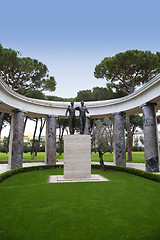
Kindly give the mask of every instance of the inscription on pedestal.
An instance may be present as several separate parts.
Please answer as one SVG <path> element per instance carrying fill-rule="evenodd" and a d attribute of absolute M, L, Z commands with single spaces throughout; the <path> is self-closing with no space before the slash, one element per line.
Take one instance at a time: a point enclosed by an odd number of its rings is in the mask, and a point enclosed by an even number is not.
<path fill-rule="evenodd" d="M 83 178 L 87 178 L 91 177 L 91 137 L 88 135 L 66 135 L 68 136 L 64 136 L 64 178 L 66 179 Z"/>

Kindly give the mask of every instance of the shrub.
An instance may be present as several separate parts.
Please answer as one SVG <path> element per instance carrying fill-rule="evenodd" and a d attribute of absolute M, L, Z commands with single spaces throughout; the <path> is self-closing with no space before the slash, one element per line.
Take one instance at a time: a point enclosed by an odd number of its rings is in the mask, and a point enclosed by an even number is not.
<path fill-rule="evenodd" d="M 3 145 L 1 145 L 0 148 L 0 152 L 5 153 L 6 151 L 6 147 Z"/>
<path fill-rule="evenodd" d="M 63 165 L 44 165 L 42 166 L 38 166 L 26 167 L 13 169 L 9 171 L 5 172 L 1 174 L 0 175 L 0 182 L 1 182 L 10 177 L 19 173 L 33 171 L 41 170 L 50 169 L 63 168 Z"/>
<path fill-rule="evenodd" d="M 31 151 L 31 146 L 27 143 L 29 142 L 24 142 L 23 148 L 23 152 L 26 153 Z"/>
<path fill-rule="evenodd" d="M 137 151 L 140 152 L 144 151 L 144 147 L 140 146 L 133 146 L 132 149 L 132 151 L 137 152 Z"/>
<path fill-rule="evenodd" d="M 108 170 L 119 171 L 121 171 L 129 173 L 142 177 L 158 182 L 160 182 L 160 175 L 159 175 L 149 172 L 137 169 L 128 167 L 118 166 L 105 165 L 105 172 L 108 168 Z M 100 165 L 92 165 L 92 169 L 100 169 Z"/>
<path fill-rule="evenodd" d="M 145 171 L 133 168 L 125 167 L 121 166 L 117 166 L 105 165 L 104 170 L 120 171 L 125 172 L 136 175 L 142 177 L 152 180 L 156 182 L 160 182 L 160 175 L 154 174 L 150 172 Z M 63 165 L 59 165 L 58 164 L 54 165 L 48 165 L 38 166 L 26 167 L 13 169 L 9 171 L 5 172 L 1 174 L 0 175 L 0 182 L 1 182 L 10 177 L 19 173 L 31 171 L 35 171 L 40 170 L 50 169 L 63 168 Z M 99 169 L 102 167 L 99 165 L 92 165 L 92 169 Z"/>

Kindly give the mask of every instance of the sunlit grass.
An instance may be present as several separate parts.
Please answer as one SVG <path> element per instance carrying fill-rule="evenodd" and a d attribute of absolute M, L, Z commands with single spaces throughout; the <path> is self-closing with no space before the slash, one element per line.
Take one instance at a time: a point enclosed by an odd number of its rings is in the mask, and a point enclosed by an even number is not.
<path fill-rule="evenodd" d="M 79 183 L 70 183 L 48 184 L 47 181 L 49 175 L 58 174 L 63 174 L 63 169 L 55 169 L 53 170 L 45 170 L 22 173 L 11 177 L 0 184 L 0 210 L 1 216 L 0 239 L 9 240 L 21 240 L 19 239 L 27 240 L 31 239 L 38 240 L 84 240 L 102 240 L 106 239 L 113 240 L 136 240 L 149 239 L 159 240 L 160 206 L 160 184 L 137 176 L 126 173 L 107 170 L 106 172 L 101 173 L 97 170 L 93 170 L 92 173 L 97 174 L 101 174 L 110 180 L 109 182 Z"/>
<path fill-rule="evenodd" d="M 23 162 L 44 162 L 45 160 L 45 153 L 43 152 L 41 152 L 37 154 L 37 156 L 33 155 L 32 155 L 29 153 L 23 153 Z M 132 157 L 133 155 L 133 162 L 138 163 L 144 163 L 145 161 L 144 156 L 144 152 L 133 152 Z M 103 155 L 104 161 L 109 162 L 113 162 L 113 153 L 109 154 L 111 153 L 108 152 Z M 96 162 L 100 160 L 99 159 L 98 153 L 96 153 L 92 152 L 91 156 L 91 160 Z M 8 161 L 8 154 L 2 153 L 0 153 L 0 162 L 3 161 Z M 58 153 L 56 153 L 57 160 L 62 159 L 63 159 L 63 153 L 60 157 Z M 126 153 L 126 160 L 127 158 L 127 154 L 129 153 Z"/>

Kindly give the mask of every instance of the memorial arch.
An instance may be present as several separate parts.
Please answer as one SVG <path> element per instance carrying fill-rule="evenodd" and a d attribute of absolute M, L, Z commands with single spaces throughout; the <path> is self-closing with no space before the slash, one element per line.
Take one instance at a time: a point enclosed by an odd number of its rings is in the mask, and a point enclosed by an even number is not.
<path fill-rule="evenodd" d="M 159 172 L 159 145 L 155 113 L 160 109 L 160 74 L 159 74 L 132 94 L 121 98 L 109 100 L 90 102 L 85 103 L 89 111 L 91 118 L 112 117 L 114 121 L 114 143 L 115 163 L 119 166 L 125 166 L 126 164 L 125 156 L 124 121 L 124 115 L 143 113 L 144 124 L 144 140 L 145 154 L 146 170 L 152 172 Z M 12 168 L 22 167 L 23 155 L 23 138 L 24 116 L 42 117 L 46 118 L 47 122 L 46 127 L 46 164 L 56 164 L 56 117 L 63 118 L 65 117 L 65 113 L 69 103 L 67 102 L 49 101 L 29 98 L 12 91 L 0 78 L 0 112 L 10 113 L 12 115 L 11 126 L 11 131 L 9 153 L 9 163 Z M 75 103 L 76 107 L 81 103 Z"/>

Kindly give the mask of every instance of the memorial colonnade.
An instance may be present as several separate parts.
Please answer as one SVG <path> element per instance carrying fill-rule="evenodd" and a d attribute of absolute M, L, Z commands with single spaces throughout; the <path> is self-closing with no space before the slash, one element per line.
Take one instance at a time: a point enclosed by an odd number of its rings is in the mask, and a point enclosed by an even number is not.
<path fill-rule="evenodd" d="M 11 169 L 22 167 L 23 159 L 23 151 L 24 131 L 24 122 L 25 112 L 21 110 L 15 110 L 12 112 L 11 123 L 11 128 L 9 144 L 9 158 L 8 163 L 11 167 Z M 56 162 L 56 116 L 52 115 L 48 115 L 47 117 L 46 115 L 46 133 L 45 154 L 45 162 L 48 164 L 55 164 Z"/>
<path fill-rule="evenodd" d="M 24 131 L 24 120 L 26 112 L 22 110 L 18 109 L 19 110 L 14 110 L 11 115 L 11 128 L 9 144 L 9 156 L 8 163 L 11 167 L 11 169 L 22 167 L 23 159 L 23 151 Z M 45 154 L 45 160 L 46 164 L 56 164 L 56 120 L 57 116 L 53 115 L 47 115 L 46 118 L 46 133 Z M 89 120 L 87 116 L 86 121 L 85 130 L 85 134 L 89 134 L 88 130 L 89 128 Z"/>
<path fill-rule="evenodd" d="M 146 170 L 152 172 L 159 172 L 159 148 L 157 132 L 157 127 L 155 109 L 154 110 L 155 104 L 151 103 L 146 103 L 141 106 L 143 113 L 144 138 Z M 14 110 L 12 113 L 11 129 L 9 149 L 9 163 L 12 169 L 15 168 L 22 167 L 23 157 L 23 150 L 24 128 L 24 117 L 26 112 L 19 110 Z M 125 112 L 113 112 L 114 132 L 114 161 L 117 166 L 126 166 L 125 138 L 124 129 L 124 120 Z M 52 115 L 48 115 L 46 118 L 46 136 L 45 159 L 47 164 L 56 164 L 56 116 Z M 87 124 L 89 121 L 87 118 Z M 85 128 L 88 129 L 88 127 Z"/>
<path fill-rule="evenodd" d="M 111 117 L 112 115 L 114 126 L 114 160 L 117 166 L 125 166 L 126 164 L 125 144 L 124 127 L 124 116 L 141 113 L 143 112 L 144 140 L 146 170 L 152 172 L 159 172 L 159 143 L 157 129 L 156 116 L 155 112 L 160 110 L 160 73 L 158 75 L 145 84 L 139 89 L 133 93 L 121 98 L 94 102 L 87 102 L 86 105 L 91 118 Z M 4 112 L 12 114 L 9 154 L 9 163 L 12 168 L 22 167 L 23 145 L 24 123 L 24 117 L 26 116 L 41 117 L 46 118 L 47 122 L 46 127 L 46 164 L 52 164 L 56 163 L 56 117 L 61 118 L 65 118 L 65 113 L 69 103 L 67 102 L 50 101 L 28 98 L 17 93 L 12 90 L 0 79 L 0 112 Z M 80 103 L 75 103 L 76 107 L 78 107 Z M 88 127 L 87 125 L 85 135 L 88 131 Z M 89 125 L 89 121 L 87 117 L 87 122 Z"/>
<path fill-rule="evenodd" d="M 144 139 L 144 143 L 145 163 L 145 167 L 146 171 L 153 172 L 159 172 L 159 141 L 157 123 L 155 108 L 156 104 L 152 103 L 146 103 L 140 106 L 141 109 L 142 107 L 143 115 L 143 121 Z M 125 145 L 124 124 L 124 115 L 126 115 L 122 112 L 115 112 L 117 113 L 113 113 L 114 117 L 114 162 L 115 162 L 117 166 L 126 166 L 126 158 Z"/>

